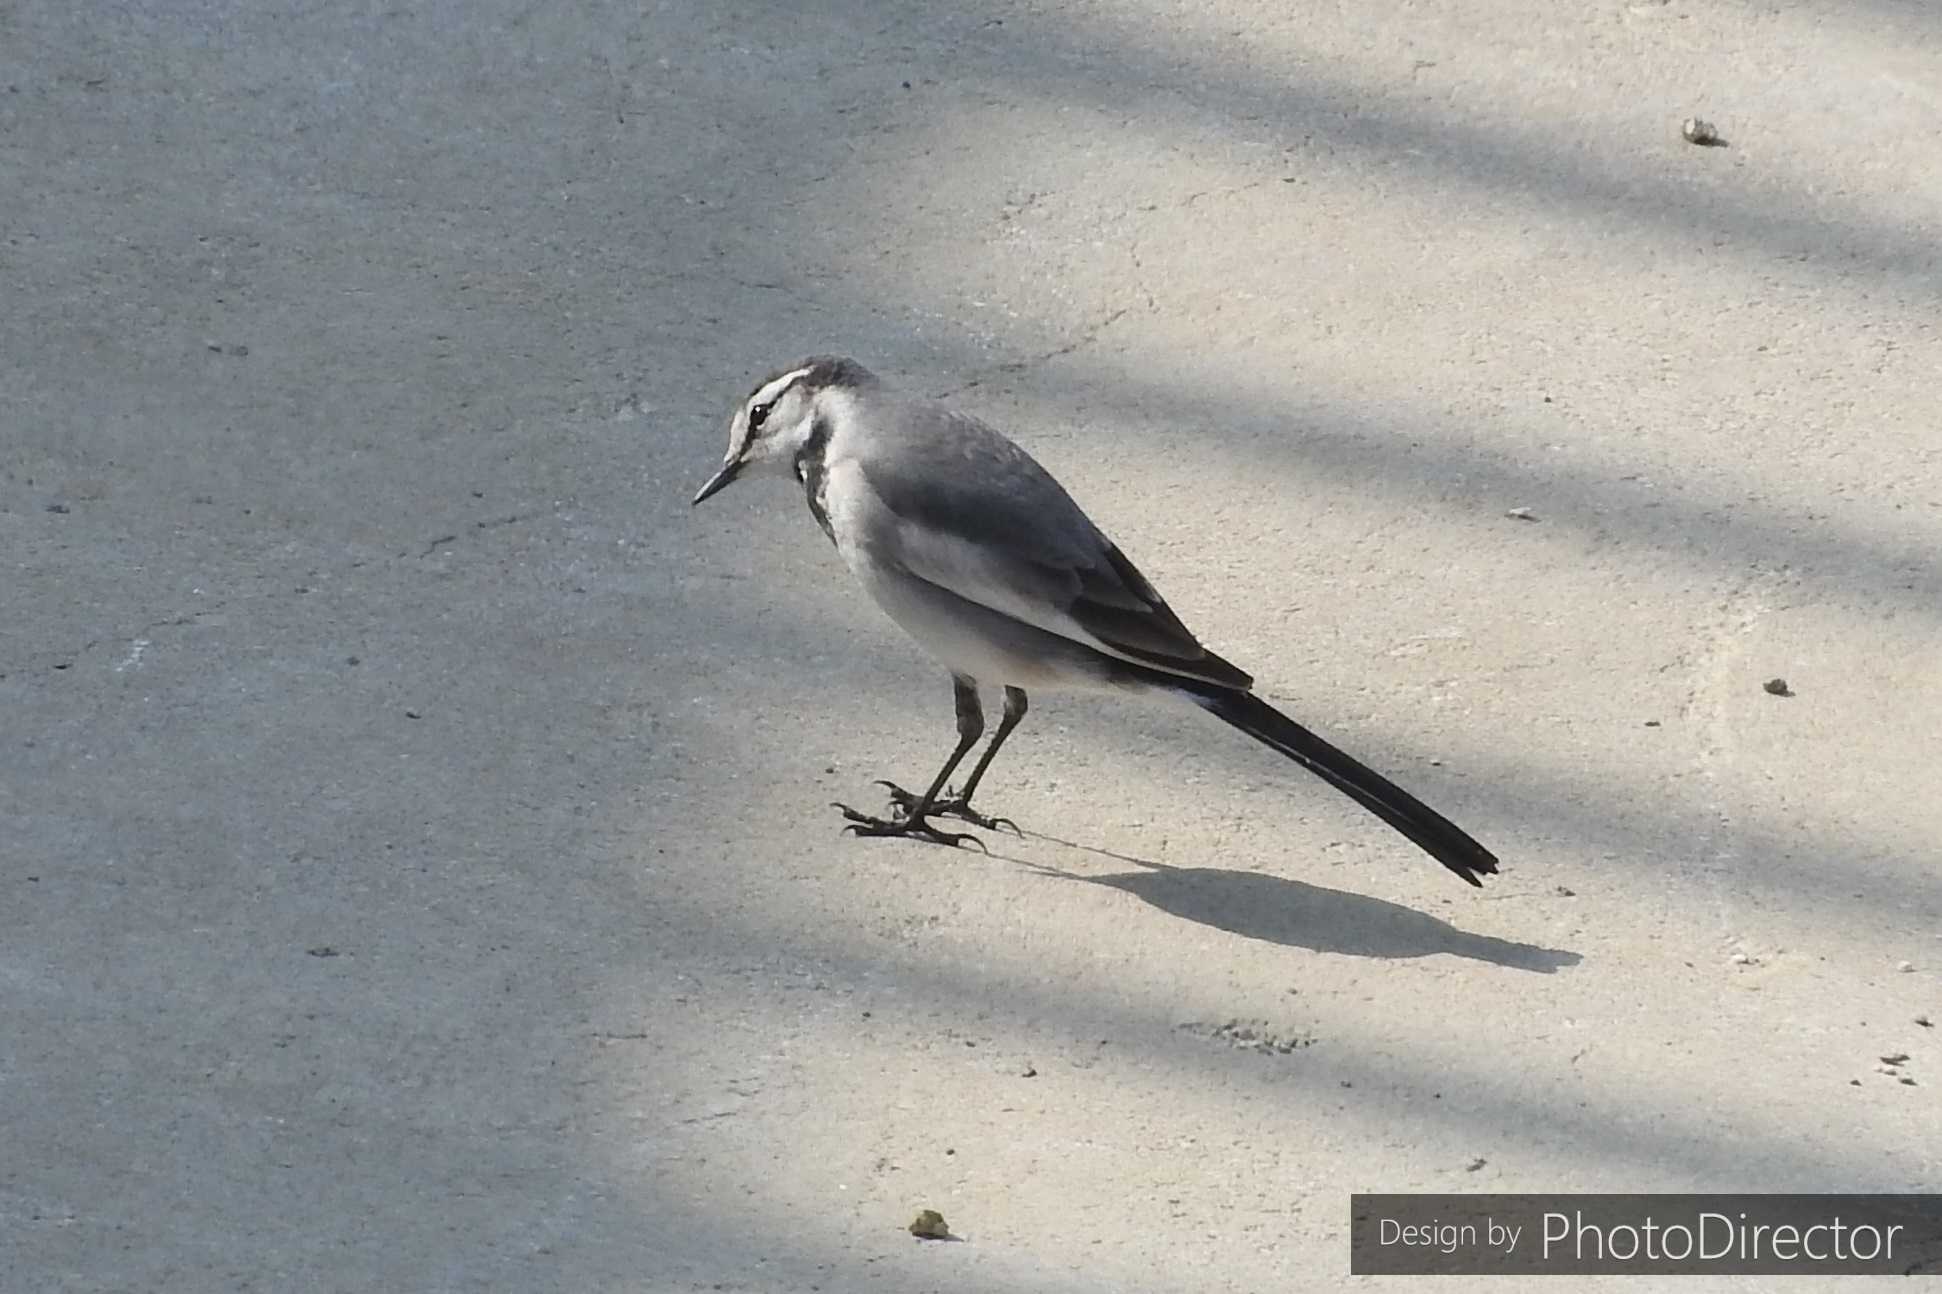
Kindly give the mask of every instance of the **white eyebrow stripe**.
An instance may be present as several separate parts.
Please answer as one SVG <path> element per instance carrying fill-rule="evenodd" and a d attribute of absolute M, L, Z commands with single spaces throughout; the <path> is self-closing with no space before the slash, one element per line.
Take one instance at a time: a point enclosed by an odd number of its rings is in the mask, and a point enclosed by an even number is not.
<path fill-rule="evenodd" d="M 813 366 L 806 366 L 776 378 L 766 384 L 750 397 L 748 403 L 751 407 L 777 399 L 792 384 L 812 371 Z"/>

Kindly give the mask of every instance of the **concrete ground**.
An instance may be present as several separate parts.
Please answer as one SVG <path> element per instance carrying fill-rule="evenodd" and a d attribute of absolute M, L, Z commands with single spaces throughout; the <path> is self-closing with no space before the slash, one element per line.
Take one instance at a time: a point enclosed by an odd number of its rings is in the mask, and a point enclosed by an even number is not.
<path fill-rule="evenodd" d="M 1942 10 L 1913 0 L 1282 5 L 1259 0 L 965 0 L 964 4 L 20 3 L 0 11 L 0 1287 L 10 1290 L 1269 1290 L 1343 1287 L 1350 1190 L 1936 1189 L 1942 1178 L 1942 726 Z M 1472 892 L 1321 785 L 1205 717 L 1107 697 L 1041 697 L 987 790 L 1030 833 L 980 854 L 842 837 L 830 803 L 931 772 L 952 735 L 947 680 L 854 590 L 790 485 L 750 483 L 691 513 L 735 400 L 776 363 L 837 350 L 997 421 L 1058 472 L 1199 633 L 1290 710 L 1420 792 L 1503 854 L 1504 875 Z M 940 1210 L 961 1243 L 920 1243 L 902 1230 L 921 1207 Z M 1716 123 L 1725 148 L 1683 142 L 1688 115 Z"/>

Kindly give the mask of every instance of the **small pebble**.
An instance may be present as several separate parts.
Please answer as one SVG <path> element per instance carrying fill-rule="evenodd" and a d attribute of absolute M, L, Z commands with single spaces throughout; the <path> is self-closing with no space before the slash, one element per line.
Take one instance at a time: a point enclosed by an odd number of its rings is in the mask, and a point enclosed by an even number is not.
<path fill-rule="evenodd" d="M 1747 965 L 1753 963 L 1753 958 L 1743 952 L 1736 952 L 1730 956 L 1729 961 L 1734 964 L 1739 965 Z"/>
<path fill-rule="evenodd" d="M 1913 1078 L 1908 1076 L 1900 1076 L 1898 1079 L 1899 1083 L 1903 1085 L 1913 1086 L 1917 1085 L 1917 1081 Z"/>
<path fill-rule="evenodd" d="M 1915 969 L 1914 964 L 1907 960 L 1902 960 L 1897 963 L 1896 970 L 1901 973 L 1912 973 Z"/>
<path fill-rule="evenodd" d="M 1931 1018 L 1925 1014 L 1914 1017 L 1914 1023 L 1923 1028 L 1930 1028 L 1934 1027 Z"/>
<path fill-rule="evenodd" d="M 1716 146 L 1724 143 L 1712 122 L 1693 117 L 1684 120 L 1681 126 L 1681 135 L 1687 142 L 1699 146 Z"/>
<path fill-rule="evenodd" d="M 1897 1053 L 1880 1057 L 1882 1063 L 1892 1066 L 1897 1066 L 1906 1063 L 1910 1057 L 1907 1053 Z"/>
<path fill-rule="evenodd" d="M 1534 522 L 1538 520 L 1532 509 L 1528 507 L 1514 507 L 1506 511 L 1506 517 L 1523 521 Z"/>
<path fill-rule="evenodd" d="M 940 1213 L 931 1209 L 921 1210 L 908 1227 L 910 1234 L 921 1239 L 946 1240 L 950 1235 L 948 1225 Z"/>
<path fill-rule="evenodd" d="M 1575 897 L 1575 891 L 1563 885 L 1557 885 L 1554 892 L 1560 897 Z"/>
<path fill-rule="evenodd" d="M 1766 693 L 1779 697 L 1790 697 L 1795 695 L 1784 678 L 1775 677 L 1767 681 L 1763 686 Z"/>

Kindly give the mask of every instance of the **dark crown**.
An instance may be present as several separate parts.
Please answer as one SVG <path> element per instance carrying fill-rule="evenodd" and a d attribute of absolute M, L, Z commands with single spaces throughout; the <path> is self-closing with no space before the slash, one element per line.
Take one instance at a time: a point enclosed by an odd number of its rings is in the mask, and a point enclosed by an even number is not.
<path fill-rule="evenodd" d="M 855 360 L 847 357 L 826 355 L 808 357 L 773 371 L 754 387 L 751 393 L 758 392 L 785 374 L 801 369 L 809 370 L 792 386 L 811 391 L 833 388 L 858 389 L 881 384 L 878 377 Z"/>

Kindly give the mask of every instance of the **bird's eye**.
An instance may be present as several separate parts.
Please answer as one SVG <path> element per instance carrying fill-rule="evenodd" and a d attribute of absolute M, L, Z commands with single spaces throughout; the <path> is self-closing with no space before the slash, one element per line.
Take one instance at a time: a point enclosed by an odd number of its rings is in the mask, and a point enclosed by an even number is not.
<path fill-rule="evenodd" d="M 751 432 L 759 431 L 774 407 L 773 401 L 752 406 L 748 416 L 748 427 Z"/>

